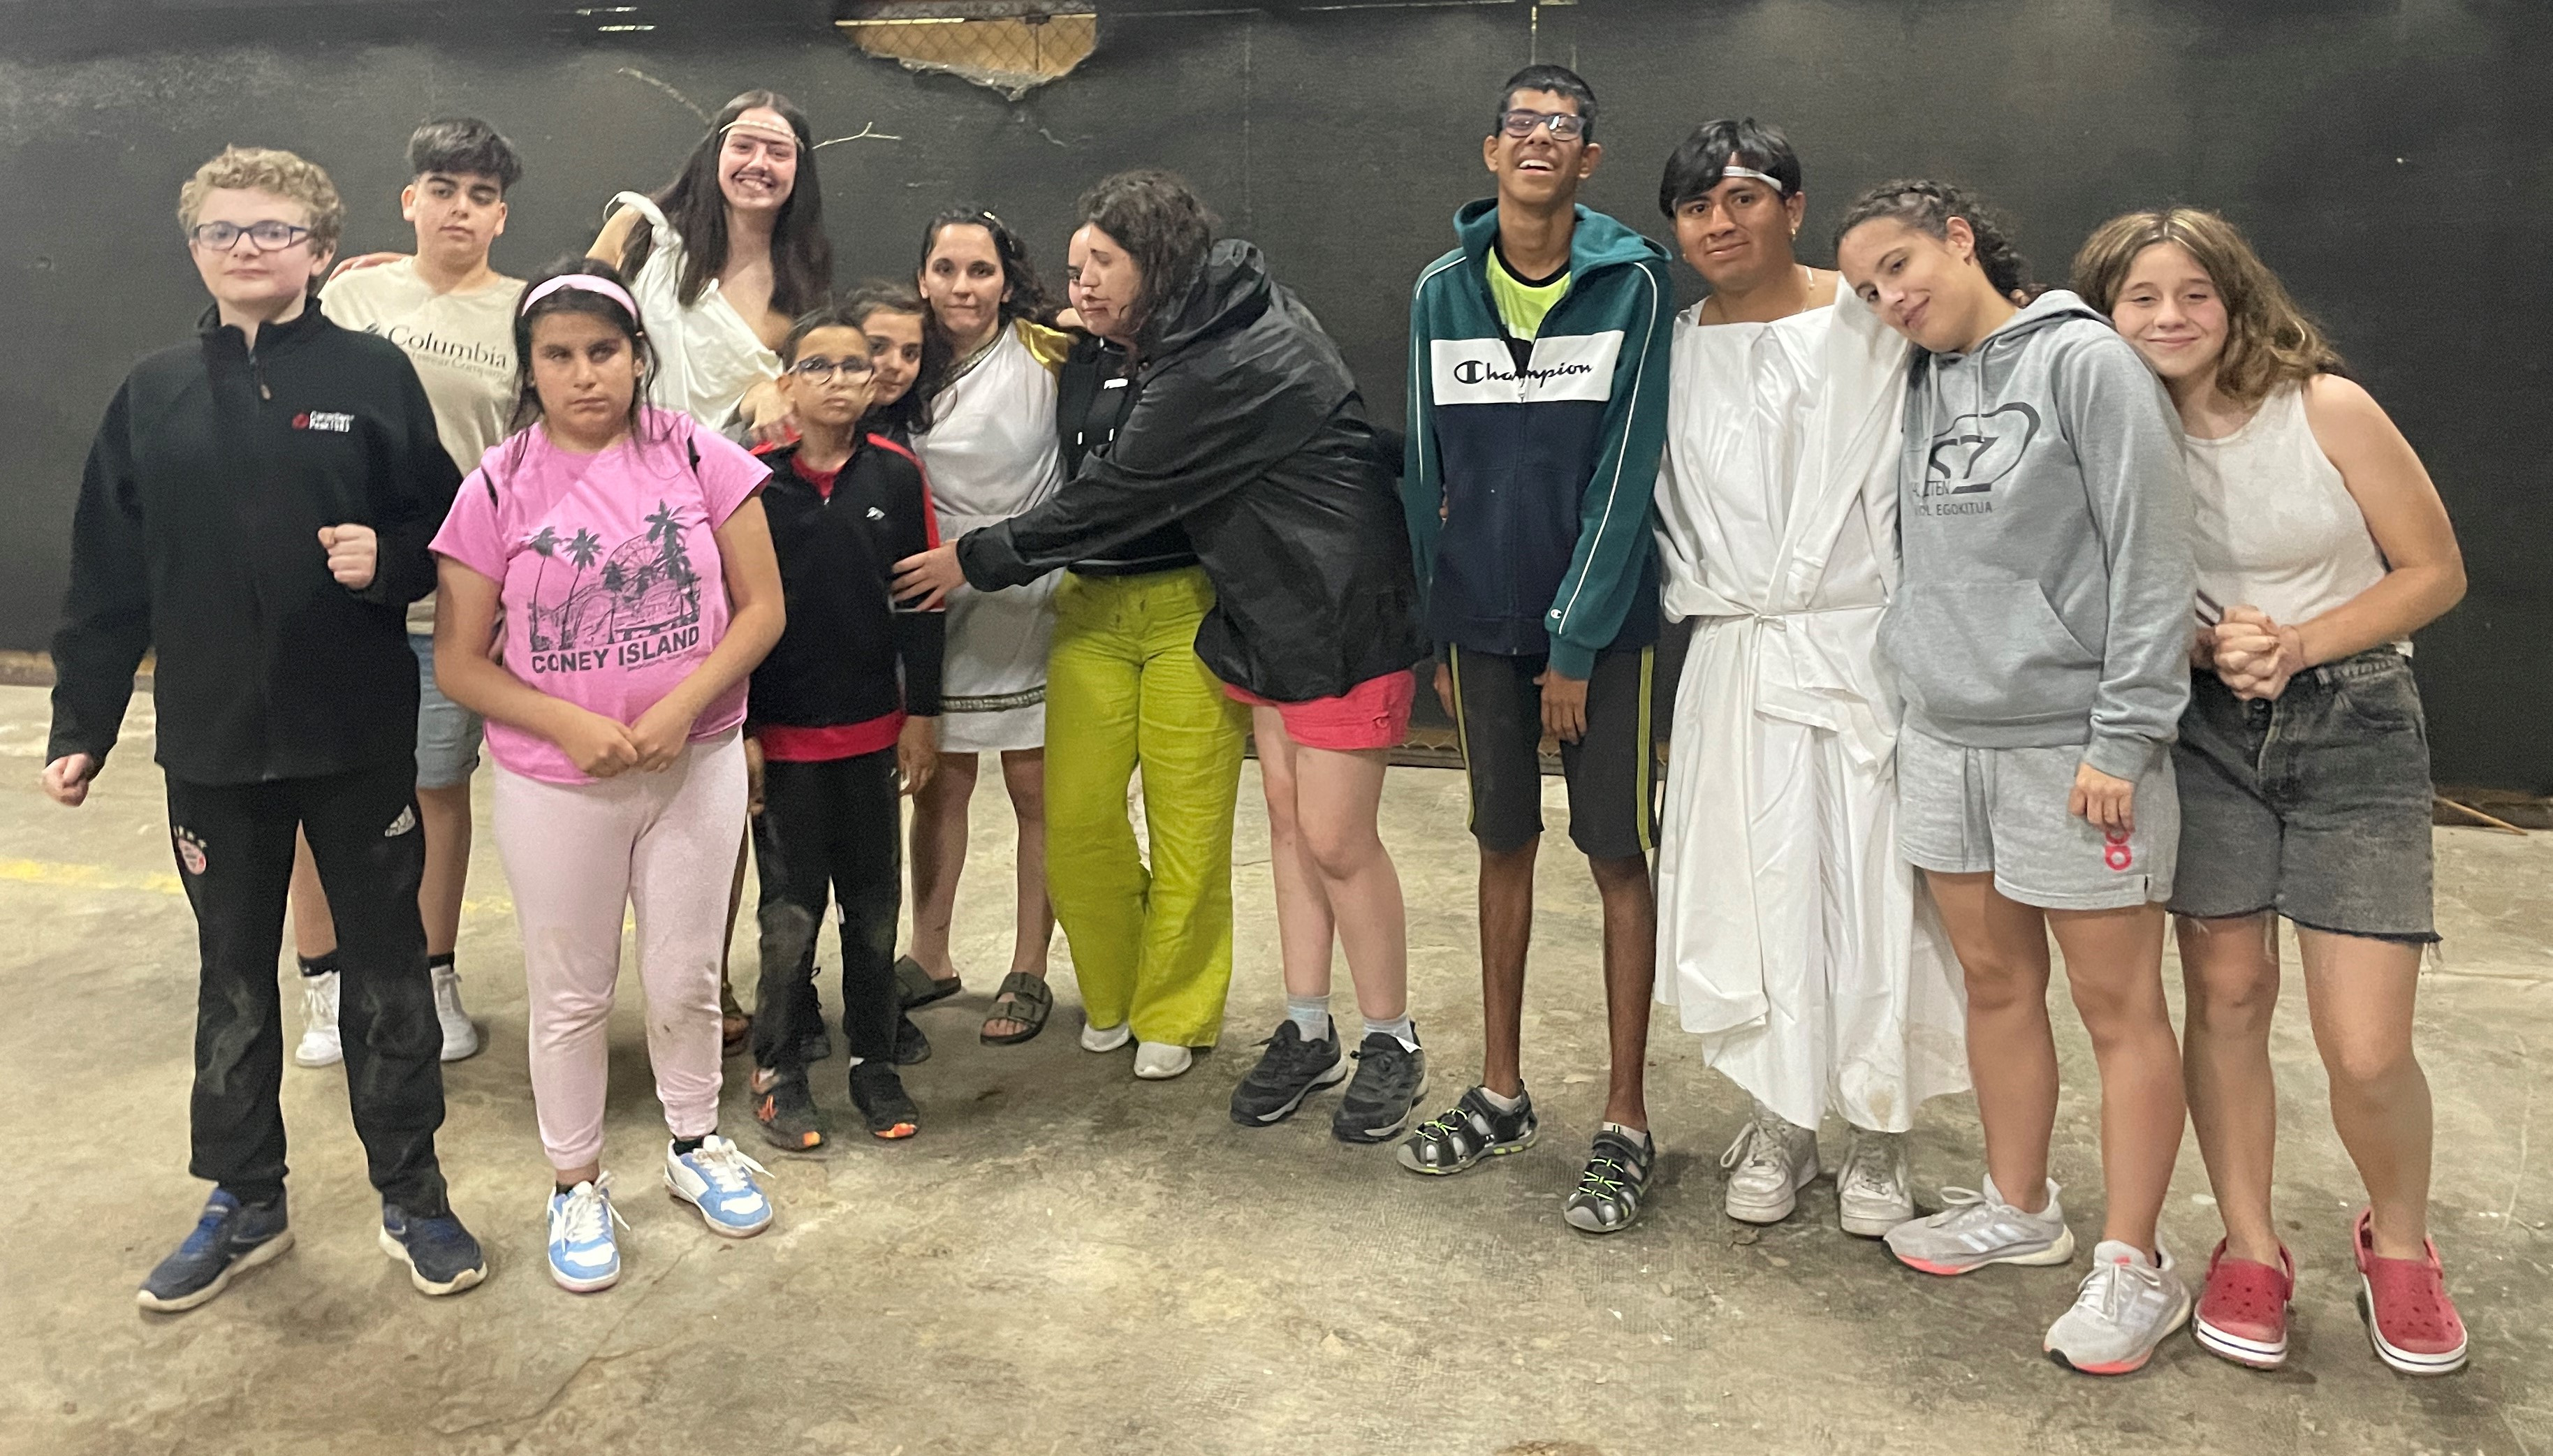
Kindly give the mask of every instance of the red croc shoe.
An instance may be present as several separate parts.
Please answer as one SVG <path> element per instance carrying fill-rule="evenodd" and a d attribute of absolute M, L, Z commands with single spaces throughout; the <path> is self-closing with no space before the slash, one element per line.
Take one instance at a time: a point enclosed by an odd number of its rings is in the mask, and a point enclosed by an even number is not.
<path fill-rule="evenodd" d="M 2287 1314 L 2295 1284 L 2293 1261 L 2282 1243 L 2276 1266 L 2227 1256 L 2226 1242 L 2220 1241 L 2211 1257 L 2205 1284 L 2192 1325 L 2196 1340 L 2207 1350 L 2237 1364 L 2264 1370 L 2281 1367 L 2288 1353 Z"/>
<path fill-rule="evenodd" d="M 2467 1363 L 2467 1331 L 2444 1286 L 2441 1265 L 2433 1242 L 2426 1245 L 2424 1259 L 2393 1259 L 2375 1256 L 2372 1239 L 2372 1211 L 2363 1210 L 2354 1229 L 2355 1253 L 2363 1284 L 2359 1306 L 2377 1356 L 2395 1371 L 2414 1376 L 2444 1375 L 2460 1369 Z"/>

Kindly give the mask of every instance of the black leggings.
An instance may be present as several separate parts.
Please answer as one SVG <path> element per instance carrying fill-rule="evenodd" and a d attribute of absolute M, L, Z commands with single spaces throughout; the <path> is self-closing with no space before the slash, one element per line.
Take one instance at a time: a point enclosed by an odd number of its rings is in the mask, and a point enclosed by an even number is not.
<path fill-rule="evenodd" d="M 417 897 L 424 862 L 423 836 L 413 799 L 414 763 L 403 755 L 396 765 L 322 777 L 216 787 L 166 779 L 169 821 L 184 887 L 198 921 L 200 959 L 190 1172 L 253 1204 L 280 1195 L 285 1176 L 285 1131 L 278 1101 L 283 1056 L 277 969 L 297 827 L 305 835 L 336 922 L 341 993 L 340 1027 L 354 1126 L 367 1151 L 371 1180 L 386 1200 L 412 1214 L 437 1217 L 448 1210 L 433 1140 L 445 1112 L 440 1061 L 442 1038 L 433 1000 Z"/>
<path fill-rule="evenodd" d="M 838 907 L 844 1037 L 851 1057 L 892 1061 L 900 1005 L 893 967 L 901 890 L 899 786 L 893 747 L 853 757 L 817 762 L 766 761 L 763 774 L 763 810 L 751 825 L 759 879 L 760 983 L 752 1046 L 757 1065 L 786 1074 L 803 1072 L 800 1045 L 818 1027 L 811 987 L 818 932 L 830 899 Z"/>

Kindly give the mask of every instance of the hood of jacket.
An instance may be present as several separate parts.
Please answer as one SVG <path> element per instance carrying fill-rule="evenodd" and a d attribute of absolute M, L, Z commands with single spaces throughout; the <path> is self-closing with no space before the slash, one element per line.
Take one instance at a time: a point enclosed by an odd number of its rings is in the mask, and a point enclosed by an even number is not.
<path fill-rule="evenodd" d="M 1659 244 L 1614 218 L 1577 204 L 1571 243 L 1570 272 L 1574 280 L 1602 268 L 1633 264 L 1645 259 L 1663 266 L 1669 257 Z M 1478 270 L 1491 250 L 1498 232 L 1498 203 L 1496 197 L 1477 200 L 1460 208 L 1454 218 L 1457 238 L 1471 265 Z"/>
<path fill-rule="evenodd" d="M 1255 245 L 1241 239 L 1224 239 L 1213 244 L 1187 290 L 1151 331 L 1156 339 L 1149 352 L 1154 363 L 1168 359 L 1216 335 L 1245 327 L 1260 318 L 1269 308 L 1275 287 L 1262 253 Z"/>

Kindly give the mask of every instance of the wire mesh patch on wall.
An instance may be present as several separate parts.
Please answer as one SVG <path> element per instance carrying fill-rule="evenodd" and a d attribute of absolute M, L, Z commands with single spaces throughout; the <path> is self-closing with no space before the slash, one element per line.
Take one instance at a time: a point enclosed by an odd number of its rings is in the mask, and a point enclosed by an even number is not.
<path fill-rule="evenodd" d="M 1062 0 L 845 0 L 836 7 L 836 27 L 863 52 L 916 69 L 944 71 L 994 89 L 1013 99 L 1071 70 L 1094 51 L 1098 22 L 1091 3 Z"/>

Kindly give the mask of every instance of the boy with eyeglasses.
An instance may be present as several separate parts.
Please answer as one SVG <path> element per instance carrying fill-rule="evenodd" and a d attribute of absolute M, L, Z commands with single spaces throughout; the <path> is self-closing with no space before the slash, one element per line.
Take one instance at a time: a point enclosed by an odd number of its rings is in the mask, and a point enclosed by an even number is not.
<path fill-rule="evenodd" d="M 401 214 L 414 228 L 417 252 L 371 267 L 341 271 L 320 292 L 320 307 L 335 323 L 386 338 L 408 355 L 434 410 L 439 438 L 457 466 L 466 471 L 507 434 L 516 403 L 512 314 L 523 283 L 494 271 L 489 250 L 507 222 L 506 194 L 522 175 L 522 165 L 507 140 L 482 119 L 449 116 L 423 123 L 408 140 L 410 181 L 400 195 Z M 473 830 L 470 788 L 484 729 L 478 717 L 441 694 L 432 675 L 433 597 L 409 606 L 405 625 L 419 680 L 421 704 L 415 734 L 416 791 L 427 853 L 420 904 L 445 1062 L 468 1058 L 481 1049 L 480 1034 L 462 1007 L 455 955 Z M 293 933 L 302 975 L 304 1030 L 293 1059 L 305 1067 L 340 1062 L 338 943 L 325 894 L 305 843 L 296 852 L 292 886 Z"/>
<path fill-rule="evenodd" d="M 235 1276 L 289 1249 L 279 1084 L 284 1052 L 276 973 L 296 832 L 305 833 L 338 915 L 349 1102 L 384 1207 L 378 1240 L 425 1294 L 448 1294 L 481 1282 L 487 1262 L 449 1207 L 433 1142 L 444 1113 L 438 1029 L 417 898 L 425 858 L 414 792 L 418 676 L 402 616 L 436 581 L 428 545 L 460 483 L 415 371 L 395 345 L 335 326 L 308 296 L 338 242 L 344 209 L 326 172 L 288 152 L 232 148 L 198 169 L 180 190 L 179 219 L 212 301 L 197 341 L 145 357 L 116 393 L 90 451 L 73 523 L 70 588 L 52 649 L 56 678 L 45 789 L 56 802 L 77 807 L 116 740 L 140 661 L 155 648 L 156 732 L 179 876 L 198 921 L 200 950 L 190 1173 L 217 1185 L 192 1234 L 152 1272 L 138 1294 L 146 1310 L 180 1311 L 215 1297 Z"/>
<path fill-rule="evenodd" d="M 1398 1160 L 1412 1172 L 1448 1176 L 1531 1145 L 1539 1126 L 1521 1077 L 1519 1040 L 1541 799 L 1539 744 L 1546 733 L 1557 738 L 1569 793 L 1571 839 L 1587 856 L 1600 892 L 1611 1077 L 1591 1159 L 1563 1208 L 1570 1225 L 1597 1235 L 1621 1230 L 1637 1216 L 1652 1163 L 1642 1079 L 1655 952 L 1655 909 L 1647 856 L 1652 846 L 1651 664 L 1661 616 L 1649 506 L 1665 433 L 1671 306 L 1663 249 L 1575 199 L 1600 163 L 1595 93 L 1568 68 L 1534 64 L 1509 77 L 1482 154 L 1498 191 L 1455 215 L 1459 245 L 1423 271 L 1412 294 L 1404 502 L 1429 631 L 1439 645 L 1435 690 L 1459 730 L 1481 857 L 1479 897 L 1486 1049 L 1481 1083 L 1402 1143 Z"/>
<path fill-rule="evenodd" d="M 871 346 L 855 310 L 831 303 L 798 319 L 780 347 L 781 390 L 802 433 L 795 442 L 760 452 L 773 472 L 762 498 L 781 574 L 787 621 L 781 638 L 752 674 L 747 725 L 751 827 L 760 881 L 760 986 L 753 1032 L 752 1108 L 767 1142 L 797 1152 L 821 1147 L 828 1132 L 807 1085 L 807 1050 L 821 1027 L 810 988 L 819 930 L 830 902 L 835 908 L 842 960 L 842 1014 L 852 1101 L 872 1137 L 899 1140 L 919 1131 L 919 1113 L 902 1086 L 895 1054 L 904 1016 L 893 963 L 901 892 L 899 780 L 906 794 L 925 784 L 937 763 L 944 614 L 897 605 L 889 587 L 894 562 L 939 545 L 937 519 L 918 461 L 906 447 L 860 428 L 875 390 Z"/>

